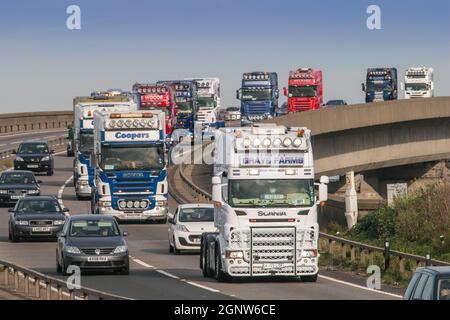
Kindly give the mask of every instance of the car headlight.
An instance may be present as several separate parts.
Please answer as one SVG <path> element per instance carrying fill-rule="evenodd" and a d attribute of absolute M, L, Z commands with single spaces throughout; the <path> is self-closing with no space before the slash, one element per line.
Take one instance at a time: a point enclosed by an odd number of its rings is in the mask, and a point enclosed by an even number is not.
<path fill-rule="evenodd" d="M 29 221 L 21 220 L 16 220 L 15 223 L 17 225 L 23 225 L 21 226 L 25 225 L 29 225 Z"/>
<path fill-rule="evenodd" d="M 29 190 L 28 189 L 27 194 L 38 194 L 39 192 L 40 191 L 36 189 L 34 190 Z"/>
<path fill-rule="evenodd" d="M 175 228 L 177 231 L 184 232 L 189 232 L 189 231 L 185 225 L 177 224 L 176 226 L 175 224 Z"/>
<path fill-rule="evenodd" d="M 64 248 L 65 252 L 72 254 L 77 254 L 81 253 L 79 249 L 77 247 L 71 246 L 67 246 Z"/>
<path fill-rule="evenodd" d="M 116 248 L 113 253 L 116 254 L 124 253 L 128 251 L 128 247 L 124 245 L 125 246 L 120 246 L 116 247 Z"/>
<path fill-rule="evenodd" d="M 65 220 L 55 220 L 54 222 L 53 220 L 53 225 L 57 226 L 62 225 L 65 223 Z"/>
<path fill-rule="evenodd" d="M 15 161 L 22 162 L 25 160 L 21 157 L 19 156 L 16 156 L 15 159 Z"/>
<path fill-rule="evenodd" d="M 111 201 L 99 201 L 99 206 L 102 207 L 111 207 Z"/>
<path fill-rule="evenodd" d="M 46 156 L 42 158 L 41 157 L 41 161 L 50 161 L 50 157 L 48 156 Z"/>
<path fill-rule="evenodd" d="M 0 194 L 6 194 L 9 192 L 6 190 L 0 190 Z"/>

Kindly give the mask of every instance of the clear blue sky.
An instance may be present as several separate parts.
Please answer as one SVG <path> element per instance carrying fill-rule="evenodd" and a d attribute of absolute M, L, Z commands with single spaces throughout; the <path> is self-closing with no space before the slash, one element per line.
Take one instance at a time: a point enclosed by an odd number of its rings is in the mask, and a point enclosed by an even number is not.
<path fill-rule="evenodd" d="M 134 81 L 153 82 L 157 80 L 201 76 L 219 76 L 222 82 L 222 98 L 225 106 L 236 104 L 235 91 L 239 86 L 241 74 L 246 71 L 261 70 L 278 72 L 281 87 L 286 84 L 288 71 L 296 67 L 309 66 L 323 69 L 325 99 L 342 98 L 352 103 L 363 102 L 360 84 L 364 79 L 366 67 L 375 66 L 396 66 L 402 75 L 407 66 L 434 66 L 437 95 L 450 95 L 450 2 L 446 0 L 372 0 L 175 0 L 169 1 L 121 0 L 16 0 L 1 2 L 0 7 L 0 90 L 1 112 L 70 109 L 72 98 L 96 90 L 118 87 L 129 90 Z M 82 12 L 82 30 L 69 32 L 66 27 L 66 7 L 71 4 L 80 5 Z M 369 31 L 366 27 L 366 8 L 371 4 L 378 4 L 382 11 L 382 31 Z"/>

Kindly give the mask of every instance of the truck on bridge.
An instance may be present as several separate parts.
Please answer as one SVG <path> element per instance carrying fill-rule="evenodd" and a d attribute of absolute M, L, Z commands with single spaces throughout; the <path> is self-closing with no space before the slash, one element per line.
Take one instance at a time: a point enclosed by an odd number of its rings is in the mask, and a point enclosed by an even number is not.
<path fill-rule="evenodd" d="M 423 67 L 411 67 L 406 70 L 405 75 L 404 83 L 402 83 L 402 90 L 404 90 L 405 95 L 405 99 L 409 99 L 424 98 L 434 97 L 434 72 L 433 68 Z"/>
<path fill-rule="evenodd" d="M 275 116 L 275 112 L 278 107 L 279 90 L 278 87 L 278 75 L 274 72 L 263 72 L 257 71 L 244 73 L 242 77 L 241 88 L 236 93 L 236 98 L 241 101 L 241 122 L 256 122 L 262 120 L 269 119 Z"/>
<path fill-rule="evenodd" d="M 93 176 L 94 170 L 92 166 L 91 159 L 93 148 L 93 138 L 94 128 L 93 121 L 94 111 L 98 109 L 105 110 L 124 110 L 135 109 L 136 105 L 131 100 L 129 95 L 119 95 L 115 96 L 77 97 L 74 100 L 74 124 L 73 137 L 74 153 L 75 157 L 74 162 L 74 180 L 75 192 L 78 199 L 87 198 L 91 197 L 93 182 Z"/>
<path fill-rule="evenodd" d="M 155 221 L 166 224 L 168 207 L 168 192 L 165 143 L 165 113 L 160 110 L 148 110 L 150 111 L 118 112 L 94 111 L 94 166 L 95 176 L 91 209 L 93 214 L 102 214 L 114 216 L 118 221 Z"/>
<path fill-rule="evenodd" d="M 321 70 L 309 68 L 300 68 L 289 72 L 288 88 L 284 88 L 284 94 L 288 100 L 288 107 L 289 113 L 292 113 L 318 109 L 323 105 L 323 75 Z"/>
<path fill-rule="evenodd" d="M 174 129 L 188 129 L 192 133 L 194 133 L 195 120 L 197 116 L 198 108 L 197 93 L 196 82 L 187 80 L 170 80 L 168 81 L 158 81 L 157 84 L 170 86 L 174 89 L 175 93 L 175 101 L 177 110 L 176 114 L 176 118 L 174 126 Z"/>
<path fill-rule="evenodd" d="M 186 78 L 185 80 L 196 81 L 197 95 L 198 109 L 197 116 L 195 121 L 201 124 L 204 129 L 211 128 L 215 128 L 224 127 L 224 122 L 220 118 L 219 111 L 221 107 L 220 88 L 220 80 L 217 78 Z"/>
<path fill-rule="evenodd" d="M 322 177 L 319 184 L 314 182 L 314 166 L 310 131 L 306 128 L 291 128 L 269 124 L 255 124 L 251 127 L 233 128 L 223 128 L 216 131 L 215 148 L 214 175 L 212 179 L 212 200 L 214 204 L 214 219 L 217 232 L 203 234 L 201 240 L 200 266 L 205 277 L 213 277 L 219 281 L 225 281 L 233 277 L 262 277 L 281 276 L 299 278 L 304 281 L 316 281 L 318 273 L 318 238 L 319 234 L 318 215 L 318 207 L 327 200 L 328 177 Z"/>
<path fill-rule="evenodd" d="M 365 99 L 366 103 L 382 101 L 394 100 L 398 100 L 398 77 L 396 68 L 368 68 L 366 78 L 366 83 L 362 83 L 362 89 L 365 93 Z"/>
<path fill-rule="evenodd" d="M 143 84 L 137 83 L 132 86 L 132 91 L 139 110 L 154 110 L 152 109 L 162 110 L 165 114 L 166 118 L 165 123 L 165 128 L 167 137 L 170 137 L 174 128 L 177 111 L 175 100 L 175 92 L 171 86 L 162 84 Z"/>

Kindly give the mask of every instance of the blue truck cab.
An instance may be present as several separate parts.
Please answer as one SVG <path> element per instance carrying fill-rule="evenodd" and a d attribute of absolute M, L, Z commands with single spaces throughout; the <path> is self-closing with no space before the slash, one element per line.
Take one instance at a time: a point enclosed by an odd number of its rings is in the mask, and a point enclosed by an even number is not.
<path fill-rule="evenodd" d="M 276 72 L 249 72 L 243 74 L 241 88 L 237 91 L 236 98 L 241 101 L 241 121 L 243 122 L 248 121 L 253 122 L 271 118 L 275 116 L 275 113 L 278 107 L 279 90 L 278 87 L 278 77 Z"/>
<path fill-rule="evenodd" d="M 370 68 L 367 70 L 366 83 L 362 83 L 362 89 L 365 93 L 365 99 L 366 103 L 376 102 L 380 101 L 397 100 L 398 98 L 398 76 L 396 68 Z"/>
<path fill-rule="evenodd" d="M 91 205 L 92 214 L 112 215 L 118 221 L 155 221 L 166 224 L 168 208 L 167 157 L 165 146 L 165 113 L 160 110 L 150 110 L 148 111 L 120 112 L 113 112 L 95 111 L 94 116 L 94 168 L 95 172 L 94 189 Z"/>
<path fill-rule="evenodd" d="M 193 133 L 194 133 L 194 124 L 196 117 L 198 109 L 197 92 L 196 81 L 190 80 L 171 80 L 167 81 L 158 81 L 157 84 L 162 84 L 171 85 L 175 92 L 176 115 L 176 119 L 174 129 L 186 129 Z"/>

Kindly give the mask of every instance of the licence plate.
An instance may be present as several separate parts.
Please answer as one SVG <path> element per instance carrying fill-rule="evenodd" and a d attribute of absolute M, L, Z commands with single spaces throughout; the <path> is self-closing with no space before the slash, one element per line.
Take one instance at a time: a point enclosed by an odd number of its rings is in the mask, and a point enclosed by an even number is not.
<path fill-rule="evenodd" d="M 286 267 L 286 265 L 282 263 L 267 263 L 263 264 L 263 269 L 267 270 L 271 270 L 276 269 L 276 270 L 281 269 L 285 267 Z"/>
<path fill-rule="evenodd" d="M 21 199 L 25 197 L 25 195 L 13 195 L 9 197 L 12 199 L 15 200 Z"/>
<path fill-rule="evenodd" d="M 91 256 L 93 257 L 88 257 L 88 262 L 106 262 L 108 261 L 108 257 L 104 256 Z"/>
<path fill-rule="evenodd" d="M 32 230 L 34 232 L 50 232 L 50 228 L 48 227 L 33 227 Z"/>
<path fill-rule="evenodd" d="M 125 215 L 129 218 L 138 218 L 142 217 L 142 214 L 138 213 L 128 213 Z"/>
<path fill-rule="evenodd" d="M 193 238 L 193 243 L 198 244 L 202 241 L 199 241 L 202 239 L 195 238 L 194 240 Z"/>
<path fill-rule="evenodd" d="M 26 166 L 28 167 L 26 168 L 38 168 L 39 166 L 38 165 L 31 164 Z"/>

